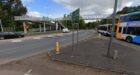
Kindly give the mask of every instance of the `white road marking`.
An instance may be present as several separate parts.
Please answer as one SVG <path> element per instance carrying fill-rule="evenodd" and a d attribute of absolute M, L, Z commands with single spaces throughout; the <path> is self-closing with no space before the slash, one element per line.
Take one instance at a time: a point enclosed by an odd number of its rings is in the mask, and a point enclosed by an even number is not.
<path fill-rule="evenodd" d="M 64 34 L 58 34 L 55 36 L 64 36 Z"/>
<path fill-rule="evenodd" d="M 31 75 L 32 69 L 31 69 L 26 73 L 24 74 L 26 75 Z"/>
<path fill-rule="evenodd" d="M 16 40 L 11 40 L 11 42 L 23 42 L 23 41 L 19 39 L 14 39 Z"/>
<path fill-rule="evenodd" d="M 38 40 L 42 38 L 40 37 L 34 37 L 33 39 L 34 39 Z"/>
<path fill-rule="evenodd" d="M 51 35 L 46 36 L 49 38 L 53 38 L 55 36 Z"/>

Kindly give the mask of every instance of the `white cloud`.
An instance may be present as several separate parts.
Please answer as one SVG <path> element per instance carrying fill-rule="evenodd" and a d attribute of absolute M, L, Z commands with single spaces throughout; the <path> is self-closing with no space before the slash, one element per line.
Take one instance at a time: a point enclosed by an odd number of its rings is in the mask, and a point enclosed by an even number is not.
<path fill-rule="evenodd" d="M 31 11 L 27 13 L 28 16 L 37 17 L 42 17 L 42 14 L 36 11 Z"/>
<path fill-rule="evenodd" d="M 81 10 L 81 15 L 97 14 L 111 14 L 113 12 L 114 2 L 116 0 L 53 0 L 56 2 L 63 5 L 64 7 L 72 11 L 78 8 L 82 9 Z M 134 3 L 132 1 L 134 0 L 117 0 L 119 1 L 118 4 L 118 9 L 121 9 L 125 6 L 130 6 Z"/>
<path fill-rule="evenodd" d="M 63 13 L 62 15 L 58 13 L 59 14 L 55 13 L 57 14 L 47 14 L 41 13 L 37 11 L 30 11 L 26 14 L 29 16 L 36 17 L 46 17 L 55 18 L 59 18 L 63 17 Z"/>
<path fill-rule="evenodd" d="M 97 20 L 85 20 L 84 19 L 85 23 L 94 22 Z"/>
<path fill-rule="evenodd" d="M 63 17 L 63 14 L 49 14 L 45 16 L 48 16 L 46 17 L 55 18 L 59 18 Z"/>
<path fill-rule="evenodd" d="M 140 7 L 140 0 L 134 0 L 132 4 L 132 5 L 137 6 L 139 5 Z"/>

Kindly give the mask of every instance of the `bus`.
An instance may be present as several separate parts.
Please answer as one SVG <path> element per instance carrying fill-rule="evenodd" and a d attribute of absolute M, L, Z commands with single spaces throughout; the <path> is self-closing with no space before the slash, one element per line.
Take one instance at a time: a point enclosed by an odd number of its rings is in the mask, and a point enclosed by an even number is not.
<path fill-rule="evenodd" d="M 117 25 L 116 38 L 124 40 L 130 43 L 132 42 L 135 43 L 140 43 L 140 11 L 136 12 L 134 12 L 122 15 L 120 15 L 119 20 Z"/>
<path fill-rule="evenodd" d="M 111 34 L 111 30 L 112 24 L 105 24 L 103 25 L 99 25 L 97 28 L 97 32 L 101 34 L 102 35 L 106 36 L 110 36 Z"/>

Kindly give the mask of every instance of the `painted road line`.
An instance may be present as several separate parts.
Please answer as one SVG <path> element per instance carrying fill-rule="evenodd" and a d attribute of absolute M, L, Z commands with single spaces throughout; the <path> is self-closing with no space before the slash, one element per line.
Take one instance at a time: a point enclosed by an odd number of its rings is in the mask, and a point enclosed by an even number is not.
<path fill-rule="evenodd" d="M 39 37 L 34 37 L 33 39 L 34 39 L 38 40 L 43 38 Z"/>
<path fill-rule="evenodd" d="M 11 42 L 23 42 L 23 40 L 17 39 L 13 40 L 9 41 Z"/>
<path fill-rule="evenodd" d="M 55 36 L 64 36 L 64 34 L 58 34 Z"/>
<path fill-rule="evenodd" d="M 55 35 L 49 35 L 46 37 L 51 38 L 55 37 L 53 36 Z"/>

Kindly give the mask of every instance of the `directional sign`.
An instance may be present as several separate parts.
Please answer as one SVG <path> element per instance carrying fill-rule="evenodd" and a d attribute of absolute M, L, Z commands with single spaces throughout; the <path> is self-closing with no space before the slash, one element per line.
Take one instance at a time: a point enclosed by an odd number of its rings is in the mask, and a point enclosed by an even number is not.
<path fill-rule="evenodd" d="M 72 11 L 71 18 L 73 23 L 79 23 L 80 17 L 80 9 L 78 7 L 78 9 L 73 12 Z"/>

